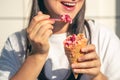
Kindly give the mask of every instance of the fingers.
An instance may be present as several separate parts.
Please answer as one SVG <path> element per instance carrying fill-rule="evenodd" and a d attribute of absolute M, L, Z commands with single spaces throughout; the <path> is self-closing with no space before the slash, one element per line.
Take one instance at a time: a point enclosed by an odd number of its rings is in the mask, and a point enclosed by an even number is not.
<path fill-rule="evenodd" d="M 48 15 L 42 14 L 42 12 L 38 12 L 38 15 L 33 18 L 31 22 L 29 27 L 27 29 L 28 37 L 32 38 L 31 39 L 39 35 L 39 37 L 42 37 L 43 36 L 45 32 L 48 32 L 46 31 L 50 29 L 51 30 L 53 29 L 52 23 L 53 24 L 54 24 L 54 20 L 50 20 L 49 18 L 51 17 Z M 51 34 L 50 33 L 50 35 L 51 35 Z M 51 32 L 51 31 L 50 31 L 50 32 Z"/>
<path fill-rule="evenodd" d="M 37 37 L 35 36 L 42 37 L 43 36 L 45 32 L 48 32 L 46 31 L 50 29 L 51 31 L 53 28 L 53 26 L 51 25 L 53 22 L 49 20 L 44 20 L 46 21 L 42 21 L 33 28 L 29 33 L 30 38 L 32 38 Z"/>
<path fill-rule="evenodd" d="M 97 52 L 91 52 L 89 53 L 84 55 L 78 58 L 78 62 L 87 61 L 91 60 L 95 60 L 99 58 L 97 54 L 95 53 Z"/>
<path fill-rule="evenodd" d="M 78 63 L 75 63 L 71 65 L 72 68 L 75 73 L 80 73 L 93 75 L 97 75 L 100 71 L 100 67 L 101 65 L 100 60 L 96 52 L 95 47 L 93 44 L 91 44 L 81 49 L 81 52 L 86 54 L 84 54 L 84 55 L 78 58 Z"/>
<path fill-rule="evenodd" d="M 80 52 L 88 53 L 94 51 L 95 51 L 95 45 L 91 44 L 89 45 L 88 45 L 80 50 L 82 51 Z"/>
<path fill-rule="evenodd" d="M 101 71 L 97 68 L 90 68 L 88 69 L 73 69 L 74 74 L 75 73 L 77 73 L 80 74 L 78 73 L 86 74 L 94 76 L 98 75 L 100 72 Z"/>
<path fill-rule="evenodd" d="M 33 18 L 31 21 L 29 26 L 27 30 L 29 33 L 32 29 L 33 31 L 33 27 L 34 29 L 36 25 L 41 21 L 45 20 L 49 20 L 50 16 L 48 15 L 42 14 L 42 12 L 38 12 L 38 14 L 34 17 Z M 52 21 L 52 20 L 51 19 L 51 21 Z"/>
<path fill-rule="evenodd" d="M 36 35 L 41 36 L 45 35 L 45 34 L 50 34 L 51 35 L 51 33 L 48 32 L 52 32 L 53 26 L 51 24 L 46 24 L 44 25 L 41 28 L 39 28 L 39 30 L 37 31 Z M 47 32 L 47 31 L 49 31 Z"/>
<path fill-rule="evenodd" d="M 95 76 L 98 74 L 99 74 L 100 70 L 100 68 L 101 64 L 99 60 L 95 59 L 97 60 L 91 60 L 83 62 L 76 63 L 71 65 L 72 69 L 73 69 L 74 73 L 78 73 L 89 74 Z"/>
<path fill-rule="evenodd" d="M 48 37 L 52 35 L 53 31 L 49 29 L 44 35 L 46 36 L 42 38 L 44 39 L 42 40 L 48 41 Z"/>
<path fill-rule="evenodd" d="M 38 13 L 32 20 L 28 28 L 27 27 L 28 39 L 30 40 L 32 47 L 32 51 L 35 53 L 39 53 L 48 52 L 49 50 L 49 45 L 48 40 L 50 36 L 52 33 L 53 26 L 52 23 L 53 25 L 55 21 L 50 19 L 49 20 L 50 16 L 48 15 L 46 15 L 41 12 L 38 12 Z"/>
<path fill-rule="evenodd" d="M 41 39 L 45 41 L 48 40 L 49 36 L 53 33 L 52 31 L 52 27 L 54 27 L 49 24 L 47 24 L 43 26 L 36 32 L 38 33 L 34 34 L 34 39 L 35 37 L 38 38 L 38 41 Z M 46 28 L 46 26 L 47 26 L 47 27 Z"/>
<path fill-rule="evenodd" d="M 90 60 L 92 61 L 81 62 L 74 64 L 72 64 L 72 68 L 75 68 L 78 69 L 76 68 L 80 69 L 78 68 L 83 69 L 85 68 L 85 69 L 89 68 L 93 68 L 98 67 L 100 66 L 100 62 L 97 60 Z"/>
<path fill-rule="evenodd" d="M 44 20 L 46 21 L 42 21 L 37 24 L 36 23 L 36 27 L 35 25 L 30 32 L 35 31 L 33 32 L 37 32 L 39 28 L 40 28 L 47 24 L 53 24 L 53 21 L 49 20 Z"/>
<path fill-rule="evenodd" d="M 78 58 L 78 62 L 84 61 L 95 60 L 100 58 L 98 56 L 95 49 L 95 45 L 91 44 L 81 49 L 81 52 L 85 54 L 85 55 L 82 56 Z"/>

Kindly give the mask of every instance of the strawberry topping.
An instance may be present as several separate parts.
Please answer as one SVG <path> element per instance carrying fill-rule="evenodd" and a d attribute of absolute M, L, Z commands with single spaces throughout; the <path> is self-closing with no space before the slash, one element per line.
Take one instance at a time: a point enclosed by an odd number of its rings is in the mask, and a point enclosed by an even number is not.
<path fill-rule="evenodd" d="M 72 22 L 72 21 L 71 17 L 67 14 L 63 15 L 60 16 L 60 17 L 62 21 L 66 22 L 71 24 Z"/>

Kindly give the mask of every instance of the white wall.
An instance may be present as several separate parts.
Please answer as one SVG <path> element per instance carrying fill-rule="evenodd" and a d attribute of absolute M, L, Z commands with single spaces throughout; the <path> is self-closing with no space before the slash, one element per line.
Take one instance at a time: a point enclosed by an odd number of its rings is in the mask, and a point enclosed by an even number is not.
<path fill-rule="evenodd" d="M 115 9 L 116 11 L 116 7 L 115 4 L 116 6 L 115 1 L 117 0 L 87 0 L 87 13 L 86 11 L 87 14 L 86 15 L 91 18 L 95 19 L 96 21 L 104 24 L 108 26 L 111 30 L 115 31 L 115 27 L 116 23 L 115 24 L 116 19 L 115 18 L 116 14 Z"/>
<path fill-rule="evenodd" d="M 115 32 L 118 36 L 120 39 L 120 4 L 119 6 L 120 0 L 86 0 L 87 1 L 87 5 L 86 9 L 87 7 L 86 14 L 87 18 L 91 18 L 96 20 L 96 21 L 105 25 L 110 29 Z"/>
<path fill-rule="evenodd" d="M 8 36 L 14 32 L 19 30 L 22 29 L 23 25 L 23 8 L 22 4 L 23 4 L 22 0 L 0 0 L 0 48 L 2 48 L 4 44 L 4 43 Z"/>
<path fill-rule="evenodd" d="M 21 29 L 26 27 L 27 25 L 27 21 L 29 13 L 31 6 L 31 0 L 0 0 L 0 49 L 2 48 L 8 36 L 17 31 L 21 30 Z M 118 3 L 120 3 L 120 0 L 85 0 L 87 1 L 86 14 L 86 18 L 90 18 L 94 19 L 98 22 L 102 23 L 108 26 L 108 28 L 109 28 L 113 31 L 115 31 L 120 37 L 120 31 L 119 33 L 120 28 L 117 26 L 120 26 L 120 10 L 117 8 L 119 7 Z"/>

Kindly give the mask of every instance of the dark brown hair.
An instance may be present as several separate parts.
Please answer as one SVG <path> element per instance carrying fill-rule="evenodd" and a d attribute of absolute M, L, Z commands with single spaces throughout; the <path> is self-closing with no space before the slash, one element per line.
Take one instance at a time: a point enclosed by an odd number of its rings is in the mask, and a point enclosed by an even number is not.
<path fill-rule="evenodd" d="M 87 29 L 88 29 L 89 35 L 91 33 L 90 30 L 88 22 L 84 19 L 85 15 L 85 5 L 86 1 L 84 1 L 84 3 L 82 7 L 74 19 L 72 24 L 69 25 L 68 34 L 68 35 L 72 34 L 76 34 L 81 33 L 85 30 L 85 24 Z M 31 21 L 34 16 L 39 12 L 37 11 L 41 11 L 46 14 L 47 13 L 47 9 L 45 8 L 44 1 L 42 0 L 33 0 L 33 3 L 31 11 L 30 21 L 29 22 Z"/>

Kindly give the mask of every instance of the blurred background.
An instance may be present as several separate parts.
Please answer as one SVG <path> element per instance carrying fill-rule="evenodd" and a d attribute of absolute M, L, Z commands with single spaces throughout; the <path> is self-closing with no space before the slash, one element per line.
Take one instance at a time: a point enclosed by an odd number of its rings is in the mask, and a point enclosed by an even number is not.
<path fill-rule="evenodd" d="M 31 4 L 32 0 L 0 0 L 0 50 L 2 49 L 6 40 L 8 36 L 17 31 L 19 31 L 24 28 L 27 27 L 28 20 L 29 16 L 29 13 L 31 8 Z M 86 5 L 86 18 L 90 18 L 95 20 L 97 22 L 101 23 L 105 25 L 111 30 L 116 33 L 119 37 L 120 39 L 120 4 L 119 6 L 120 0 L 86 0 L 87 4 Z"/>

